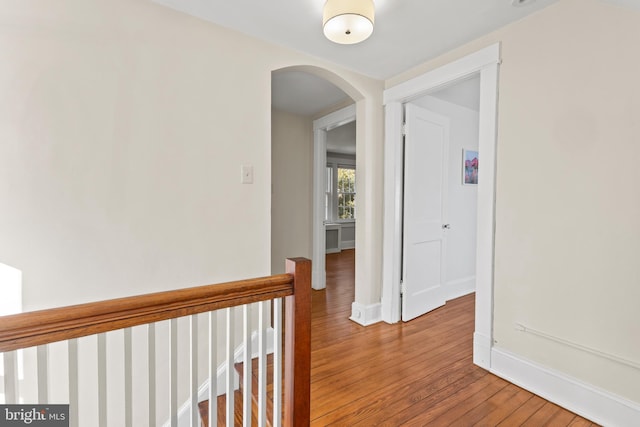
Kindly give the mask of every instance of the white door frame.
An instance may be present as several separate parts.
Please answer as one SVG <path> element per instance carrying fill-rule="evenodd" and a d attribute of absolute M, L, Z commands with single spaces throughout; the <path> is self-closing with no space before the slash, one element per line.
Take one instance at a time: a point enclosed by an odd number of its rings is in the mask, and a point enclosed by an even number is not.
<path fill-rule="evenodd" d="M 500 44 L 497 43 L 384 91 L 385 123 L 384 172 L 383 276 L 382 296 L 381 300 L 382 318 L 387 323 L 397 323 L 400 319 L 400 290 L 402 238 L 402 203 L 403 149 L 402 144 L 403 104 L 426 94 L 441 86 L 480 72 L 479 150 L 483 162 L 479 170 L 477 225 L 476 274 L 476 304 L 474 342 L 474 363 L 488 370 L 491 366 L 493 302 L 495 182 L 496 154 L 498 77 L 500 58 Z"/>
<path fill-rule="evenodd" d="M 313 182 L 313 201 L 312 272 L 312 288 L 317 290 L 326 288 L 325 258 L 326 248 L 326 240 L 324 215 L 325 205 L 325 171 L 327 162 L 326 157 L 326 136 L 328 131 L 356 120 L 356 104 L 349 106 L 329 114 L 313 122 L 314 139 Z"/>

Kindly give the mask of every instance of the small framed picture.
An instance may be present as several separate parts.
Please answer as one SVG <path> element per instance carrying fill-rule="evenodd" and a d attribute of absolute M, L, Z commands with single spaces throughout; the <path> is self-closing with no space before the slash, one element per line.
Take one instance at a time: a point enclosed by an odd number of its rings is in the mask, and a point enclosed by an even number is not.
<path fill-rule="evenodd" d="M 478 162 L 479 158 L 478 151 L 475 150 L 463 149 L 462 162 L 462 181 L 463 185 L 478 185 L 478 170 L 479 164 Z"/>

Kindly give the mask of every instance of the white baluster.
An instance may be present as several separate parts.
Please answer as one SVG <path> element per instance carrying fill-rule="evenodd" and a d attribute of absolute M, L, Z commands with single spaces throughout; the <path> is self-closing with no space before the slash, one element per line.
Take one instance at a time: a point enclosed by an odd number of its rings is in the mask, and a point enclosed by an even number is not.
<path fill-rule="evenodd" d="M 227 318 L 226 339 L 226 354 L 227 358 L 226 367 L 226 423 L 228 427 L 233 427 L 234 423 L 234 358 L 233 335 L 234 329 L 233 312 L 233 308 L 227 308 L 226 311 Z"/>
<path fill-rule="evenodd" d="M 258 420 L 258 427 L 265 427 L 266 423 L 266 403 L 267 399 L 266 392 L 267 385 L 266 381 L 267 377 L 266 373 L 267 371 L 267 328 L 265 320 L 266 314 L 266 304 L 269 302 L 262 301 L 258 303 L 259 307 L 259 331 L 258 348 L 259 352 L 258 383 L 258 412 L 257 416 Z"/>
<path fill-rule="evenodd" d="M 243 306 L 243 337 L 244 349 L 243 372 L 243 427 L 251 427 L 252 397 L 251 383 L 252 367 L 251 330 L 251 307 L 248 303 Z"/>
<path fill-rule="evenodd" d="M 17 351 L 3 352 L 4 362 L 4 384 L 5 404 L 18 404 L 19 402 L 18 366 L 17 361 Z"/>
<path fill-rule="evenodd" d="M 68 340 L 68 377 L 69 399 L 69 410 L 70 412 L 69 417 L 70 427 L 79 427 L 79 392 L 78 359 L 78 344 L 77 339 Z"/>
<path fill-rule="evenodd" d="M 217 425 L 217 337 L 216 339 L 217 331 L 217 312 L 214 311 L 209 313 L 209 392 L 208 401 L 209 399 L 208 412 L 209 426 Z"/>
<path fill-rule="evenodd" d="M 98 351 L 98 423 L 99 427 L 107 427 L 107 385 L 106 362 L 106 333 L 101 333 L 97 335 Z"/>
<path fill-rule="evenodd" d="M 177 427 L 177 325 L 177 318 L 170 319 L 170 427 Z"/>
<path fill-rule="evenodd" d="M 42 345 L 37 347 L 37 371 L 38 393 L 38 404 L 48 404 L 48 345 Z"/>
<path fill-rule="evenodd" d="M 132 382 L 132 333 L 131 328 L 124 328 L 124 387 L 125 409 L 125 427 L 132 427 L 132 413 L 133 409 Z"/>
<path fill-rule="evenodd" d="M 191 427 L 198 427 L 199 422 L 198 401 L 198 378 L 197 371 L 198 349 L 198 319 L 197 315 L 191 315 L 190 318 L 190 387 L 191 413 Z"/>
<path fill-rule="evenodd" d="M 282 412 L 282 333 L 283 329 L 282 310 L 282 298 L 273 299 L 274 339 L 274 350 L 273 361 L 274 365 L 273 374 L 273 416 L 272 425 L 275 427 L 281 426 Z"/>
<path fill-rule="evenodd" d="M 149 427 L 156 427 L 156 355 L 155 332 L 155 323 L 148 324 L 148 400 L 148 411 Z"/>

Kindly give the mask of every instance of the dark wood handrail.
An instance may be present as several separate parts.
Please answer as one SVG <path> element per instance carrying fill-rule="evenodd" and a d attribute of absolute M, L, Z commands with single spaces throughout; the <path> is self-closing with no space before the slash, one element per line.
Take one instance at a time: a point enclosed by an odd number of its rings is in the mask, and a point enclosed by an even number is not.
<path fill-rule="evenodd" d="M 18 314 L 0 317 L 0 352 L 8 351 L 106 332 L 199 313 L 292 295 L 294 278 L 293 273 L 252 279 L 148 294 Z"/>

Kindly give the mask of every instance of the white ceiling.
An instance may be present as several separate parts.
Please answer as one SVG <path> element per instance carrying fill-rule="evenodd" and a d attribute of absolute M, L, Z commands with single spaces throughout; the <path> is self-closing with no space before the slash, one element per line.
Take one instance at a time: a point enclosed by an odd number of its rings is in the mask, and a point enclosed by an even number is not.
<path fill-rule="evenodd" d="M 356 155 L 356 122 L 354 121 L 327 131 L 327 152 L 352 155 Z"/>
<path fill-rule="evenodd" d="M 367 40 L 357 45 L 337 45 L 323 38 L 321 18 L 324 0 L 151 0 L 158 3 L 234 30 L 283 46 L 309 54 L 377 79 L 386 79 L 537 11 L 559 0 L 527 0 L 523 6 L 513 7 L 512 0 L 375 0 L 376 13 L 374 34 Z M 321 79 L 302 73 L 273 74 L 273 107 L 305 115 L 313 115 L 328 107 L 342 102 L 346 96 L 337 88 Z M 640 9 L 640 0 L 603 0 L 613 4 Z"/>
<path fill-rule="evenodd" d="M 325 0 L 155 0 L 156 2 L 252 36 L 316 56 L 377 79 L 386 79 L 523 17 L 553 3 L 558 0 L 536 0 L 524 6 L 512 7 L 512 0 L 376 0 L 375 30 L 372 36 L 362 43 L 355 45 L 338 45 L 326 39 L 322 31 L 322 11 Z"/>
<path fill-rule="evenodd" d="M 348 97 L 341 89 L 329 82 L 312 74 L 296 71 L 277 71 L 272 73 L 272 106 L 277 109 L 295 114 L 307 116 L 312 116 L 335 105 L 340 104 L 346 101 Z"/>
<path fill-rule="evenodd" d="M 479 73 L 471 77 L 454 83 L 435 92 L 430 94 L 430 96 L 479 112 L 480 96 L 480 78 Z"/>

